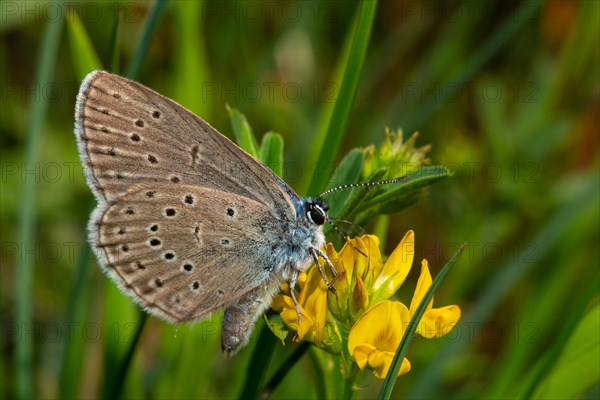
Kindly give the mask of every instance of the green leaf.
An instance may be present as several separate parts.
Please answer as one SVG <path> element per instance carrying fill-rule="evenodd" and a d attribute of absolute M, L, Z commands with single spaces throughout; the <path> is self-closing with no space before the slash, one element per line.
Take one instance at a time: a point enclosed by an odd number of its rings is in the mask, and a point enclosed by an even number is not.
<path fill-rule="evenodd" d="M 348 33 L 352 38 L 348 58 L 341 61 L 346 63 L 341 82 L 339 93 L 330 118 L 317 162 L 308 191 L 309 194 L 317 194 L 321 192 L 332 169 L 347 126 L 354 98 L 357 90 L 360 76 L 366 55 L 376 8 L 377 2 L 373 0 L 365 0 L 360 3 L 358 11 L 356 24 L 353 25 L 354 29 Z"/>
<path fill-rule="evenodd" d="M 598 328 L 600 324 L 600 304 L 596 304 L 582 319 L 571 336 L 560 357 L 556 362 L 554 369 L 540 385 L 532 397 L 541 399 L 548 398 L 581 398 L 594 384 L 598 384 L 600 373 L 600 365 L 597 358 L 600 353 L 600 332 Z"/>
<path fill-rule="evenodd" d="M 338 186 L 350 184 L 358 182 L 360 177 L 365 156 L 363 149 L 353 149 L 345 156 L 336 169 L 326 190 L 328 190 Z M 352 190 L 348 189 L 332 193 L 327 196 L 326 200 L 330 207 L 329 215 L 333 217 L 341 217 L 341 211 L 346 208 L 347 202 L 351 200 L 349 194 Z"/>
<path fill-rule="evenodd" d="M 366 200 L 360 207 L 358 212 L 366 212 L 373 215 L 381 213 L 390 214 L 401 210 L 416 200 L 420 190 L 429 186 L 438 181 L 442 180 L 450 175 L 450 171 L 446 168 L 442 166 L 422 166 L 419 170 L 406 175 L 407 179 L 405 182 L 396 184 L 386 185 L 382 192 Z"/>
<path fill-rule="evenodd" d="M 266 319 L 266 323 L 268 328 L 272 333 L 274 335 L 281 341 L 282 345 L 285 345 L 285 339 L 289 336 L 291 331 L 283 321 L 279 314 L 271 314 Z"/>
<path fill-rule="evenodd" d="M 341 216 L 345 218 L 350 218 L 356 214 L 356 210 L 361 206 L 362 202 L 372 194 L 374 189 L 373 187 L 365 186 L 355 188 L 351 191 L 347 201 L 344 204 L 344 206 L 340 213 Z M 387 171 L 385 168 L 379 168 L 371 173 L 362 183 L 376 182 L 379 181 L 383 178 Z"/>
<path fill-rule="evenodd" d="M 273 132 L 267 132 L 263 137 L 259 153 L 259 160 L 268 167 L 281 178 L 283 175 L 283 139 L 280 134 Z"/>
<path fill-rule="evenodd" d="M 409 323 L 407 328 L 397 349 L 389 369 L 378 397 L 378 400 L 389 399 L 396 381 L 399 369 L 411 343 L 417 328 L 418 324 L 427 308 L 428 305 L 447 274 L 448 274 L 460 256 L 466 244 L 463 244 L 457 252 L 446 264 L 433 281 L 431 286 L 419 304 Z"/>
<path fill-rule="evenodd" d="M 72 55 L 79 80 L 82 80 L 91 71 L 103 68 L 102 64 L 82 23 L 77 13 L 73 11 L 72 18 L 67 18 L 68 24 L 67 23 L 68 29 L 70 46 L 72 51 Z"/>
<path fill-rule="evenodd" d="M 236 109 L 227 105 L 226 107 L 230 117 L 236 141 L 239 146 L 255 158 L 259 158 L 258 149 L 259 148 L 258 143 L 246 118 L 243 114 Z"/>

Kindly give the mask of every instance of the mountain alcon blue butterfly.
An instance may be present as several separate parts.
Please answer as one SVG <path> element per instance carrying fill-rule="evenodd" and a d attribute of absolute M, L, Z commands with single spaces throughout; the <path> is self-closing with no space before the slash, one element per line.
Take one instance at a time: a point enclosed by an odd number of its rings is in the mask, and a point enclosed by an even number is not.
<path fill-rule="evenodd" d="M 203 320 L 215 311 L 224 308 L 222 327 L 222 350 L 228 354 L 236 352 L 247 342 L 255 321 L 270 304 L 273 295 L 286 279 L 294 289 L 299 273 L 315 262 L 327 284 L 332 289 L 318 262 L 318 255 L 324 259 L 335 277 L 335 269 L 321 248 L 326 242 L 321 228 L 328 218 L 326 203 L 319 198 L 302 199 L 279 177 L 200 118 L 173 101 L 138 83 L 104 71 L 93 71 L 84 78 L 77 98 L 75 114 L 75 134 L 87 181 L 98 202 L 88 225 L 90 243 L 102 268 L 121 290 L 153 315 L 174 323 L 182 323 Z M 294 294 L 291 290 L 294 302 L 299 310 Z"/>

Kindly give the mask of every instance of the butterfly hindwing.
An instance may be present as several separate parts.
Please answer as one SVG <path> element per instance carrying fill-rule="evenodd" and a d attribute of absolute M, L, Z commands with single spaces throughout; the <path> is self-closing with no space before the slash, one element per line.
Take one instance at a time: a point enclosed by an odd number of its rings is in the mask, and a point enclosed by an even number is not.
<path fill-rule="evenodd" d="M 174 193 L 168 184 L 148 186 L 137 186 L 95 215 L 90 224 L 90 232 L 95 241 L 96 252 L 105 269 L 125 291 L 151 312 L 173 322 L 186 322 L 204 318 L 213 311 L 231 303 L 256 287 L 280 281 L 283 265 L 278 265 L 271 252 L 278 244 L 265 231 L 275 232 L 279 230 L 265 206 L 242 196 L 194 186 L 181 186 L 179 193 Z"/>

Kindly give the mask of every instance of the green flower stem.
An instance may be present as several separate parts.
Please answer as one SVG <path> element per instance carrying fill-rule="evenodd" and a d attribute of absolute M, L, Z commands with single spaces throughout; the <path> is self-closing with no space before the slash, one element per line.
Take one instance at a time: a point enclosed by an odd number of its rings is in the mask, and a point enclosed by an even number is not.
<path fill-rule="evenodd" d="M 342 334 L 343 339 L 342 350 L 340 356 L 340 368 L 344 379 L 343 400 L 352 399 L 355 391 L 354 388 L 360 371 L 357 365 L 353 360 L 348 350 L 348 342 L 349 326 Z"/>
<path fill-rule="evenodd" d="M 355 390 L 355 385 L 360 371 L 357 365 L 350 361 L 349 366 L 348 364 L 349 369 L 345 378 L 344 391 L 342 399 L 346 400 L 350 400 L 353 398 Z"/>

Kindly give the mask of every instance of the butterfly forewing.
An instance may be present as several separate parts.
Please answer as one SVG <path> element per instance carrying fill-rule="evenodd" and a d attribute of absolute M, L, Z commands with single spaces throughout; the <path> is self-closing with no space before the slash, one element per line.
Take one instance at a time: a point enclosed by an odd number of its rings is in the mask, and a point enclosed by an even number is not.
<path fill-rule="evenodd" d="M 89 182 L 99 200 L 116 200 L 134 184 L 166 183 L 171 184 L 188 184 L 231 192 L 250 198 L 266 205 L 285 220 L 292 220 L 295 210 L 290 196 L 295 196 L 273 173 L 216 131 L 208 124 L 189 111 L 163 96 L 137 83 L 103 71 L 96 71 L 87 76 L 80 91 L 76 112 L 76 129 L 81 155 Z"/>

